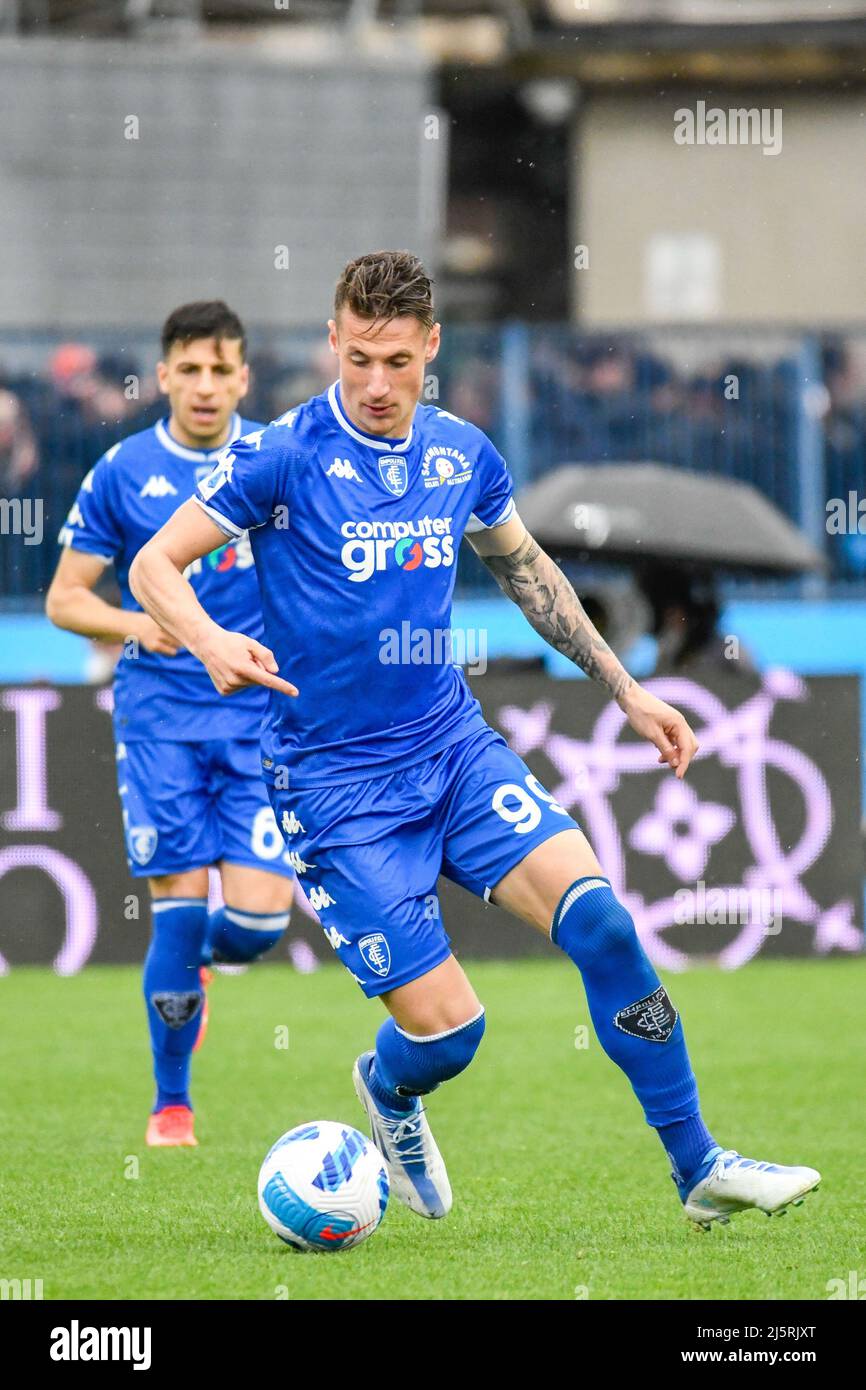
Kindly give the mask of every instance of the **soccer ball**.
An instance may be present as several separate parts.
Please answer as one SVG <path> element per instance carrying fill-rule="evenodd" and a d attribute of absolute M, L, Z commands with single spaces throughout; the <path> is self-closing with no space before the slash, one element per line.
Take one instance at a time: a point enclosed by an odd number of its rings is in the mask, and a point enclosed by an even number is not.
<path fill-rule="evenodd" d="M 258 1202 L 263 1216 L 276 1235 L 294 1248 L 303 1251 L 335 1252 L 359 1244 L 376 1230 L 384 1215 L 389 1195 L 389 1181 L 384 1159 L 370 1139 L 353 1127 L 330 1121 L 317 1121 L 301 1125 L 285 1133 L 270 1149 L 261 1167 L 258 1180 Z"/>

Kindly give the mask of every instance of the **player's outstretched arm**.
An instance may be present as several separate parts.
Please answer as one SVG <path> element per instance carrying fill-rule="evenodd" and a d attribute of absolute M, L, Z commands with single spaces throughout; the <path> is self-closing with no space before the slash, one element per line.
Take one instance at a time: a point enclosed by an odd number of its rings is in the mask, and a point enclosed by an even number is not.
<path fill-rule="evenodd" d="M 55 574 L 46 596 L 45 611 L 50 621 L 60 628 L 104 642 L 120 642 L 135 636 L 146 650 L 164 655 L 176 655 L 178 643 L 146 613 L 124 610 L 107 602 L 93 592 L 108 562 L 100 556 L 69 548 L 62 552 Z"/>
<path fill-rule="evenodd" d="M 278 667 L 272 651 L 245 634 L 224 630 L 208 616 L 183 572 L 188 565 L 225 543 L 226 536 L 191 498 L 179 508 L 157 534 L 139 551 L 130 568 L 129 583 L 134 596 L 151 618 L 192 652 L 206 668 L 218 692 L 227 695 L 253 684 L 260 684 L 292 696 L 298 695 L 297 688 L 277 675 Z"/>
<path fill-rule="evenodd" d="M 552 559 L 544 552 L 515 514 L 505 524 L 468 535 L 470 542 L 505 594 L 520 607 L 530 624 L 553 647 L 576 663 L 587 675 L 605 685 L 625 713 L 632 727 L 659 748 L 659 761 L 668 764 L 682 779 L 699 745 L 683 715 L 635 683 L 591 622 L 570 583 Z"/>

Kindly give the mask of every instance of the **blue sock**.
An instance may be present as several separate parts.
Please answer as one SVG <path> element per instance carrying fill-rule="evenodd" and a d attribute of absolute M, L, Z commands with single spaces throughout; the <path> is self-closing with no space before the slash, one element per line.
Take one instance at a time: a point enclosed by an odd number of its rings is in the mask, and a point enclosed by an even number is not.
<path fill-rule="evenodd" d="M 700 1116 L 697 1085 L 687 1052 L 682 1023 L 639 940 L 630 914 L 617 900 L 607 880 L 590 875 L 576 881 L 564 895 L 555 912 L 551 930 L 552 940 L 569 956 L 581 972 L 595 1031 L 607 1055 L 626 1073 L 650 1125 L 657 1129 L 673 1166 L 672 1176 L 680 1187 L 691 1178 L 715 1143 Z"/>
<path fill-rule="evenodd" d="M 706 1162 L 710 1154 L 714 1156 L 721 1150 L 707 1129 L 699 1112 L 687 1119 L 670 1125 L 657 1127 L 659 1136 L 672 1165 L 672 1177 L 684 1198 L 688 1191 L 703 1174 L 698 1170 L 712 1164 Z"/>
<path fill-rule="evenodd" d="M 200 985 L 199 970 L 207 922 L 207 904 L 205 899 L 160 898 L 152 902 L 153 933 L 144 967 L 144 988 L 157 1088 L 155 1112 L 169 1105 L 190 1105 L 189 1090 L 190 1058 L 200 1027 L 200 1013 L 203 997 Z"/>
<path fill-rule="evenodd" d="M 419 1036 L 406 1033 L 390 1016 L 381 1026 L 377 1035 L 375 1055 L 367 1077 L 370 1090 L 381 1104 L 392 1110 L 410 1112 L 415 1108 L 416 1097 L 430 1092 L 445 1080 L 453 1078 L 469 1065 L 483 1036 L 485 1023 L 483 1007 L 476 1017 L 457 1027 L 435 1035 Z"/>
<path fill-rule="evenodd" d="M 289 911 L 267 914 L 248 912 L 226 906 L 209 915 L 202 964 L 208 964 L 212 962 L 243 963 L 252 961 L 264 954 L 274 946 L 288 926 L 290 918 Z"/>

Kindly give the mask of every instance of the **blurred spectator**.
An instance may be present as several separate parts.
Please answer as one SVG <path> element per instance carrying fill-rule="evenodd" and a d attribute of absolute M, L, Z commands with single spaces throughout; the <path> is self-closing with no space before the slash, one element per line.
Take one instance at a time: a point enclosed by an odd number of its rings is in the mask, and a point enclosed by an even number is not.
<path fill-rule="evenodd" d="M 823 431 L 827 496 L 866 495 L 866 338 L 828 336 L 822 343 L 823 378 L 804 389 L 800 339 L 794 338 L 771 350 L 744 337 L 742 351 L 711 358 L 700 336 L 579 333 L 564 325 L 527 326 L 528 364 L 527 380 L 511 382 L 500 327 L 462 324 L 445 336 L 442 350 L 427 371 L 423 398 L 479 425 L 500 449 L 507 450 L 511 386 L 519 390 L 528 412 L 530 478 L 563 462 L 657 462 L 751 481 L 791 516 L 798 515 L 796 456 L 802 442 L 803 405 Z M 44 499 L 46 535 L 58 530 L 85 473 L 112 443 L 154 422 L 166 409 L 152 372 L 142 377 L 125 347 L 103 348 L 71 339 L 46 350 L 42 366 L 34 369 L 34 344 L 28 344 L 27 365 L 13 374 L 14 345 L 0 380 L 0 482 L 7 492 L 24 489 Z M 246 417 L 271 421 L 335 380 L 336 362 L 322 333 L 281 335 L 272 332 L 251 354 L 251 391 L 245 402 Z M 836 572 L 853 577 L 866 572 L 866 535 L 827 539 Z M 20 593 L 35 593 L 53 563 L 53 555 L 30 546 L 21 558 Z M 485 576 L 460 562 L 460 582 L 483 589 Z"/>
<path fill-rule="evenodd" d="M 638 576 L 638 585 L 649 605 L 651 614 L 651 632 L 658 642 L 655 674 L 674 673 L 698 677 L 714 673 L 753 674 L 755 667 L 750 655 L 719 632 L 720 608 L 713 580 L 709 574 L 688 572 L 679 566 L 658 564 L 647 565 Z"/>
<path fill-rule="evenodd" d="M 9 497 L 21 491 L 38 466 L 38 452 L 35 437 L 25 410 L 19 398 L 9 390 L 0 388 L 0 496 Z"/>
<path fill-rule="evenodd" d="M 263 418 L 270 420 L 275 418 L 328 388 L 338 375 L 337 360 L 326 341 L 320 341 L 310 352 L 309 356 L 300 369 L 279 372 L 270 368 L 270 385 L 266 411 L 260 412 Z M 256 399 L 260 399 L 260 390 L 257 380 L 258 365 L 254 362 L 254 391 Z"/>

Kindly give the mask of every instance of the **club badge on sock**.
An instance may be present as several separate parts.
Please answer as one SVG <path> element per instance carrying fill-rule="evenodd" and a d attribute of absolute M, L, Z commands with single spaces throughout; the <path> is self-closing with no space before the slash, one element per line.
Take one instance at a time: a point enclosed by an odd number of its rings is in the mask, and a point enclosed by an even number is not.
<path fill-rule="evenodd" d="M 198 1013 L 202 1003 L 202 995 L 198 990 L 189 992 L 170 992 L 154 993 L 151 997 L 151 1001 L 164 1023 L 172 1030 L 180 1030 Z"/>
<path fill-rule="evenodd" d="M 657 990 L 616 1013 L 613 1021 L 617 1027 L 630 1035 L 650 1041 L 663 1043 L 668 1040 L 677 1022 L 678 1015 L 664 987 L 660 985 Z"/>

